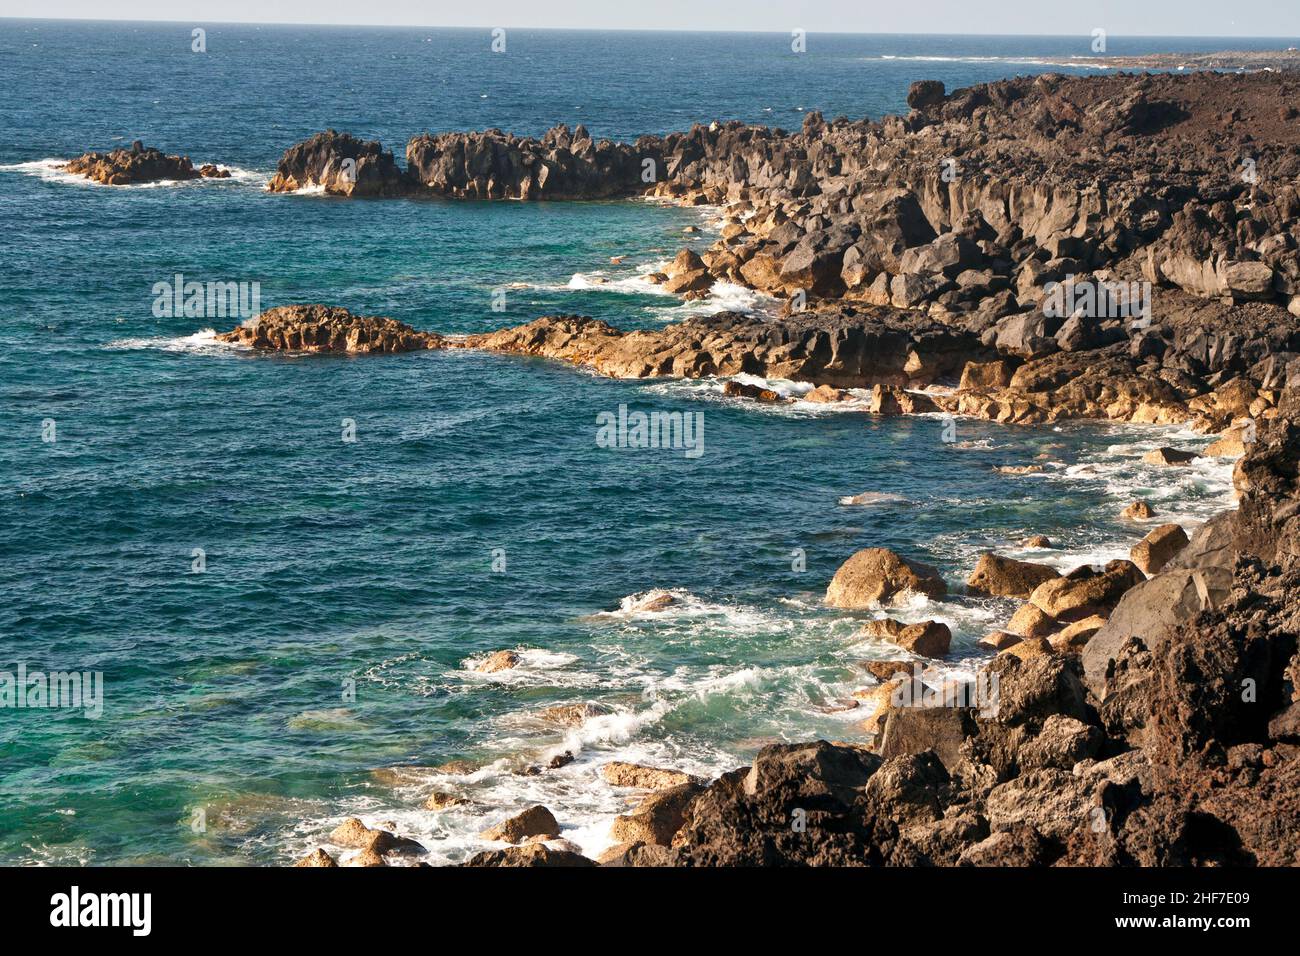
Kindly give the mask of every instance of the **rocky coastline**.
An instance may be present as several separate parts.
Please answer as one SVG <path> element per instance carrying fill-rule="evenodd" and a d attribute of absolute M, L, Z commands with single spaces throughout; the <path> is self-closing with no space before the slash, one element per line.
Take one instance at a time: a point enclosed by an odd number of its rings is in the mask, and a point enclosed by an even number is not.
<path fill-rule="evenodd" d="M 1016 79 L 949 93 L 932 81 L 912 85 L 909 116 L 860 123 L 809 115 L 797 133 L 729 123 L 618 145 L 559 127 L 538 141 L 494 132 L 419 137 L 408 146 L 405 172 L 379 145 L 328 132 L 286 152 L 272 189 L 317 185 L 344 195 L 538 199 L 653 195 L 722 209 L 721 238 L 701 255 L 685 248 L 655 279 L 682 296 L 706 295 L 717 281 L 735 282 L 786 300 L 782 316 L 723 313 L 657 329 L 626 331 L 584 316 L 548 316 L 514 328 L 454 338 L 328 306 L 281 306 L 220 338 L 252 349 L 368 353 L 467 348 L 548 357 L 621 378 L 758 376 L 810 384 L 809 401 L 839 402 L 864 391 L 870 414 L 949 413 L 1016 425 L 1082 419 L 1181 425 L 1222 436 L 1206 452 L 1235 459 L 1236 506 L 1187 535 L 1176 523 L 1153 527 L 1124 560 L 1067 572 L 986 554 L 965 587 L 1024 601 L 1013 617 L 985 639 L 997 706 L 976 706 L 961 687 L 934 687 L 908 667 L 948 652 L 943 625 L 874 621 L 870 633 L 899 647 L 898 661 L 877 663 L 863 694 L 876 732 L 864 741 L 766 746 L 748 766 L 704 783 L 659 767 L 615 771 L 642 800 L 611 830 L 619 844 L 595 862 L 564 841 L 551 810 L 535 806 L 483 835 L 508 846 L 479 853 L 469 865 L 1300 865 L 1300 424 L 1300 193 L 1300 132 L 1295 121 L 1300 78 L 1260 73 Z M 948 586 L 933 569 L 881 548 L 853 554 L 828 583 L 827 604 L 847 608 L 886 607 L 910 593 L 941 595 Z M 371 866 L 407 850 L 394 835 L 350 820 L 335 845 L 358 848 Z M 756 401 L 785 401 L 776 392 L 731 381 L 727 393 Z M 1162 448 L 1151 463 L 1177 469 L 1187 457 Z M 332 865 L 322 849 L 300 865 Z"/>

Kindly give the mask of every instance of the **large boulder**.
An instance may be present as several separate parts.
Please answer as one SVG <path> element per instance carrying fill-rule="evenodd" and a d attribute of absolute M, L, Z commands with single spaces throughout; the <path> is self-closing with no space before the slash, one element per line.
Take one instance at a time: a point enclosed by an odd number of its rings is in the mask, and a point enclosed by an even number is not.
<path fill-rule="evenodd" d="M 1071 621 L 1106 612 L 1115 605 L 1126 591 L 1144 579 L 1140 570 L 1130 561 L 1118 560 L 1110 562 L 1102 572 L 1053 578 L 1037 586 L 1030 595 L 1029 601 L 1050 617 L 1058 621 Z"/>
<path fill-rule="evenodd" d="M 1112 733 L 1139 739 L 1148 721 L 1155 693 L 1155 674 L 1147 658 L 1167 654 L 1179 644 L 1183 627 L 1204 611 L 1220 607 L 1227 601 L 1232 585 L 1232 571 L 1221 566 L 1195 569 L 1166 571 L 1134 587 L 1123 596 L 1104 626 L 1093 636 L 1081 653 L 1084 678 L 1105 724 Z"/>
<path fill-rule="evenodd" d="M 697 783 L 689 782 L 653 793 L 638 805 L 634 813 L 616 817 L 611 827 L 610 836 L 617 843 L 643 843 L 649 845 L 668 846 L 685 821 L 691 805 L 703 788 Z"/>
<path fill-rule="evenodd" d="M 856 552 L 838 569 L 827 588 L 826 600 L 831 606 L 849 609 L 864 609 L 898 601 L 912 594 L 921 594 L 934 598 L 943 597 L 948 588 L 936 568 L 904 558 L 891 550 L 883 548 L 869 548 Z"/>
<path fill-rule="evenodd" d="M 910 706 L 892 709 L 886 717 L 878 752 L 884 759 L 932 751 L 951 772 L 961 760 L 961 747 L 965 739 L 974 732 L 975 725 L 969 711 L 964 708 Z"/>
<path fill-rule="evenodd" d="M 560 827 L 550 810 L 540 805 L 536 805 L 515 816 L 507 819 L 501 823 L 484 831 L 481 835 L 483 839 L 491 841 L 501 841 L 514 844 L 519 844 L 532 837 L 559 837 Z"/>
<path fill-rule="evenodd" d="M 1134 564 L 1145 574 L 1152 575 L 1161 570 L 1189 541 L 1181 526 L 1175 523 L 1161 525 L 1154 529 L 1131 549 L 1130 557 Z"/>
<path fill-rule="evenodd" d="M 998 596 L 1027 598 L 1040 583 L 1060 577 L 1059 572 L 1048 566 L 1004 557 L 991 553 L 982 555 L 967 582 L 967 588 L 972 593 Z"/>
<path fill-rule="evenodd" d="M 494 850 L 483 851 L 475 855 L 462 865 L 469 867 L 594 867 L 598 863 L 572 850 L 553 848 L 540 842 Z"/>
<path fill-rule="evenodd" d="M 923 111 L 940 104 L 944 101 L 945 93 L 945 86 L 943 82 L 938 80 L 921 80 L 911 83 L 907 97 L 908 106 L 914 109 Z"/>
<path fill-rule="evenodd" d="M 613 786 L 652 790 L 660 790 L 695 782 L 695 778 L 681 771 L 654 767 L 619 761 L 603 764 L 600 770 L 601 777 Z"/>

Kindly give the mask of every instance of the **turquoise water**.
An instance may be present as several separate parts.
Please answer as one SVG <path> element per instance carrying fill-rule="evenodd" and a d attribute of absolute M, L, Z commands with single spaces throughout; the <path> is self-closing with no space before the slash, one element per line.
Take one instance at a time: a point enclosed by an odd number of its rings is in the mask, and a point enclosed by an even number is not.
<path fill-rule="evenodd" d="M 1071 40 L 824 37 L 799 61 L 781 37 L 512 32 L 509 58 L 492 57 L 480 32 L 211 27 L 207 60 L 188 53 L 188 28 L 6 22 L 0 30 L 0 78 L 9 92 L 0 115 L 0 306 L 0 667 L 103 672 L 103 717 L 73 711 L 0 709 L 0 862 L 278 863 L 300 855 L 349 812 L 422 839 L 436 861 L 455 861 L 484 845 L 473 834 L 529 803 L 545 802 L 581 845 L 595 853 L 624 800 L 596 775 L 607 759 L 637 759 L 709 774 L 739 765 L 768 740 L 858 736 L 862 716 L 834 704 L 868 682 L 856 663 L 891 651 L 853 636 L 864 616 L 824 610 L 818 601 L 834 569 L 859 547 L 887 546 L 939 565 L 955 585 L 991 547 L 1015 555 L 1025 534 L 1047 533 L 1059 548 L 1035 555 L 1063 567 L 1125 554 L 1136 533 L 1115 518 L 1133 494 L 1148 494 L 1167 517 L 1194 523 L 1224 504 L 1228 469 L 1205 464 L 1170 477 L 1143 467 L 1136 456 L 1159 443 L 1204 444 L 1186 432 L 1091 427 L 1007 429 L 964 420 L 947 443 L 939 419 L 873 420 L 861 412 L 798 404 L 771 409 L 722 398 L 720 382 L 621 382 L 540 360 L 457 352 L 354 358 L 257 356 L 212 341 L 233 319 L 155 318 L 153 284 L 172 278 L 259 282 L 263 306 L 319 300 L 445 332 L 482 331 L 561 311 L 598 316 L 622 327 L 652 326 L 725 307 L 766 308 L 742 289 L 687 306 L 635 279 L 688 242 L 707 243 L 713 215 L 638 202 L 577 204 L 352 202 L 263 191 L 282 148 L 329 124 L 400 145 L 418 130 L 492 125 L 535 133 L 558 119 L 621 137 L 723 116 L 798 125 L 798 107 L 869 116 L 900 107 L 909 79 L 938 75 L 954 85 L 1035 68 L 1022 62 L 1076 52 Z M 69 180 L 50 161 L 133 138 L 238 167 L 234 180 L 109 189 Z M 703 412 L 705 453 L 599 448 L 596 417 L 623 404 L 642 411 Z M 956 591 L 948 601 L 905 609 L 906 618 L 940 617 L 954 627 L 953 671 L 977 665 L 976 641 L 1015 607 Z M 606 711 L 568 729 L 537 719 L 545 705 L 597 702 Z M 475 804 L 439 815 L 419 807 L 432 786 L 463 792 Z M 468 668 L 486 652 L 516 648 L 524 665 L 492 676 Z M 476 773 L 373 774 L 386 767 L 431 767 L 449 760 L 472 760 Z M 660 588 L 678 598 L 667 611 L 635 611 L 636 597 Z M 568 750 L 575 762 L 535 776 L 513 772 Z M 1042 461 L 1044 474 L 1009 478 L 992 467 Z M 869 508 L 837 503 L 864 490 L 896 496 Z M 1113 52 L 1193 48 L 1189 42 L 1135 43 Z M 934 54 L 960 59 L 924 63 L 880 58 Z"/>

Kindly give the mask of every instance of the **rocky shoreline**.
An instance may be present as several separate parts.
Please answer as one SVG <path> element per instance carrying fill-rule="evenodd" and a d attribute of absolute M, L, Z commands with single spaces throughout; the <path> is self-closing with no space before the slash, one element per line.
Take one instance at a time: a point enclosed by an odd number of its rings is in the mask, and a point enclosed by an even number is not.
<path fill-rule="evenodd" d="M 1300 81 L 1266 74 L 1023 78 L 949 93 L 932 81 L 912 85 L 912 114 L 875 123 L 807 117 L 798 133 L 723 123 L 621 145 L 558 127 L 539 141 L 493 132 L 419 137 L 408 146 L 405 172 L 378 146 L 327 132 L 287 152 L 272 189 L 319 185 L 345 195 L 539 199 L 651 195 L 722 207 L 722 238 L 702 255 L 685 249 L 655 279 L 682 296 L 706 295 L 717 281 L 737 282 L 787 300 L 783 317 L 723 313 L 652 330 L 624 331 L 585 316 L 551 316 L 497 332 L 451 337 L 323 305 L 278 307 L 220 338 L 255 349 L 366 353 L 469 348 L 547 357 L 623 378 L 759 376 L 811 384 L 807 400 L 837 402 L 866 389 L 870 414 L 948 413 L 1019 425 L 1085 419 L 1192 426 L 1222 436 L 1208 452 L 1234 458 L 1238 505 L 1188 535 L 1175 523 L 1153 528 L 1125 560 L 1066 572 L 988 554 L 965 586 L 1025 602 L 985 643 L 995 653 L 981 674 L 997 686 L 996 707 L 975 706 L 963 688 L 935 687 L 906 667 L 948 651 L 943 625 L 874 621 L 869 632 L 900 647 L 899 660 L 876 665 L 864 694 L 877 732 L 868 742 L 777 745 L 715 781 L 682 780 L 663 767 L 617 772 L 644 800 L 616 822 L 604 865 L 1300 865 L 1300 604 L 1300 363 L 1300 193 L 1300 137 L 1293 103 Z M 827 604 L 847 608 L 885 607 L 909 593 L 943 594 L 948 585 L 930 568 L 880 548 L 854 554 L 828 583 Z M 510 846 L 477 854 L 470 866 L 593 865 L 564 840 L 550 810 L 536 806 L 483 835 Z M 359 848 L 371 866 L 407 848 L 354 821 L 334 844 Z M 783 401 L 776 392 L 732 381 L 727 394 L 759 401 Z M 1177 469 L 1187 457 L 1161 448 L 1150 462 Z M 302 865 L 332 865 L 321 850 Z"/>

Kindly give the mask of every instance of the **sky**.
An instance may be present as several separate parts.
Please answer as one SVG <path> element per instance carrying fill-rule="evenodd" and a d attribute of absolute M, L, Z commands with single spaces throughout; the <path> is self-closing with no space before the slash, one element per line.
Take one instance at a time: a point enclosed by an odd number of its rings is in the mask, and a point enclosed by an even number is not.
<path fill-rule="evenodd" d="M 475 3 L 416 0 L 121 0 L 107 6 L 100 0 L 0 0 L 0 17 L 160 20 L 190 22 L 303 23 L 540 28 L 715 30 L 728 31 L 788 31 L 798 27 L 810 32 L 1089 35 L 1094 27 L 1104 27 L 1110 35 L 1300 37 L 1300 0 L 1023 0 L 822 0 L 816 3 L 797 0 L 605 0 L 485 0 Z"/>

